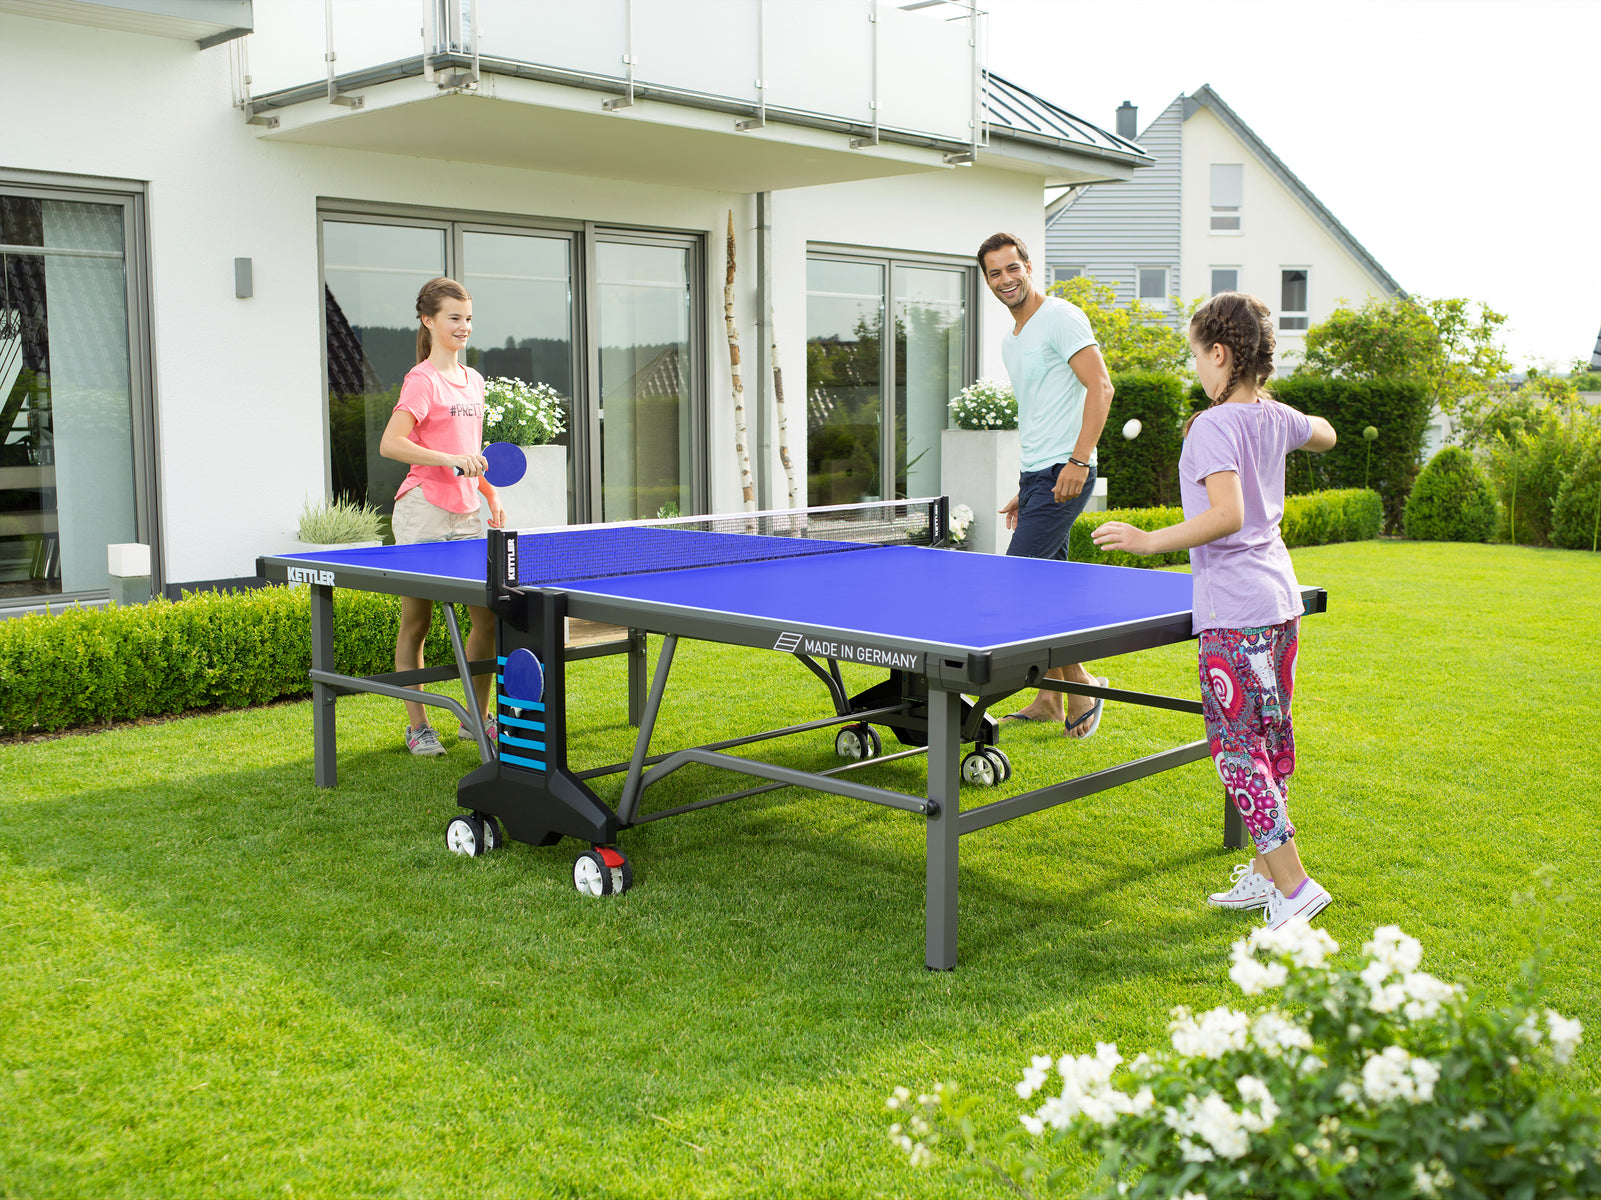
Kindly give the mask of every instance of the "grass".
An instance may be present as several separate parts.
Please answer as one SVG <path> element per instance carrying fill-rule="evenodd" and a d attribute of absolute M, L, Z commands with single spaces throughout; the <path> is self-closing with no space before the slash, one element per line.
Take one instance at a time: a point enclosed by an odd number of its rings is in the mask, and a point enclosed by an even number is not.
<path fill-rule="evenodd" d="M 994 1129 L 1009 1126 L 1019 1106 L 1010 1091 L 1029 1055 L 1116 1041 L 1131 1054 L 1164 1039 L 1167 1009 L 1238 1001 L 1225 976 L 1228 947 L 1251 923 L 1199 903 L 1242 855 L 1220 848 L 1221 789 L 1203 762 L 963 839 L 959 970 L 923 970 L 922 829 L 909 815 L 791 789 L 626 832 L 637 886 L 622 898 L 586 901 L 569 887 L 572 843 L 462 860 L 442 846 L 456 781 L 475 760 L 466 744 L 431 762 L 400 754 L 400 707 L 374 696 L 340 702 L 340 787 L 312 787 L 309 705 L 284 705 L 0 748 L 0 1197 L 341 1195 L 594 1197 L 949 1196 L 963 1190 L 942 1167 L 914 1172 L 888 1143 L 883 1099 L 895 1084 L 960 1079 Z M 1296 551 L 1300 578 L 1329 588 L 1331 610 L 1303 625 L 1293 812 L 1306 862 L 1337 900 L 1318 922 L 1352 950 L 1379 924 L 1395 922 L 1424 941 L 1426 970 L 1498 991 L 1530 953 L 1536 914 L 1508 902 L 1548 862 L 1566 896 L 1546 928 L 1552 1005 L 1601 1032 L 1601 963 L 1592 946 L 1599 919 L 1601 561 L 1582 553 L 1382 541 Z M 822 689 L 781 655 L 682 645 L 657 745 L 818 716 Z M 1041 726 L 1006 731 L 1016 791 L 1191 737 L 1193 717 L 1111 706 L 1097 738 L 1073 745 Z M 575 763 L 621 761 L 631 744 L 619 661 L 574 664 Z M 1193 648 L 1184 645 L 1098 664 L 1116 685 L 1189 696 L 1196 687 Z M 767 752 L 794 764 L 832 762 L 831 736 L 816 733 Z M 707 767 L 678 774 L 651 803 L 662 807 L 722 781 Z M 862 772 L 915 787 L 917 760 Z M 1601 1079 L 1594 1047 L 1576 1059 L 1583 1087 Z"/>

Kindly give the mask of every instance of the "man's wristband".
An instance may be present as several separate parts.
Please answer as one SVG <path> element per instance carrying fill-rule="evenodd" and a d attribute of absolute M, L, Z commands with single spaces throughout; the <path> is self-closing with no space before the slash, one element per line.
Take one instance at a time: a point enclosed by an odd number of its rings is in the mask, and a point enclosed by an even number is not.
<path fill-rule="evenodd" d="M 1072 465 L 1085 469 L 1089 469 L 1090 465 L 1089 463 L 1081 461 L 1074 457 L 1069 456 L 1067 462 Z"/>

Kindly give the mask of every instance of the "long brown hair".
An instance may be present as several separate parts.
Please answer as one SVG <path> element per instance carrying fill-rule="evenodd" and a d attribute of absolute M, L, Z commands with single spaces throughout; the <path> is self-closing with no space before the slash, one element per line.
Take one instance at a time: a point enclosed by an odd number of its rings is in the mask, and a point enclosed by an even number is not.
<path fill-rule="evenodd" d="M 1241 383 L 1249 381 L 1257 393 L 1274 371 L 1273 359 L 1275 340 L 1271 311 L 1259 298 L 1239 292 L 1219 292 L 1200 306 L 1190 320 L 1190 340 L 1204 351 L 1220 343 L 1230 350 L 1231 371 L 1226 383 L 1208 407 L 1224 403 Z M 1198 413 L 1191 415 L 1182 428 L 1186 436 Z"/>
<path fill-rule="evenodd" d="M 417 294 L 416 311 L 419 321 L 416 345 L 417 362 L 420 363 L 428 359 L 431 353 L 431 336 L 427 326 L 422 323 L 422 317 L 435 317 L 448 299 L 471 302 L 471 296 L 461 284 L 447 277 L 437 277 L 425 284 Z"/>

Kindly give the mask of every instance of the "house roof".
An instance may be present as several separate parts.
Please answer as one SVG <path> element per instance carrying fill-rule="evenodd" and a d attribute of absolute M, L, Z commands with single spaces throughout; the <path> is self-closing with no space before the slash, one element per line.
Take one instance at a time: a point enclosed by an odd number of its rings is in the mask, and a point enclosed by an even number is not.
<path fill-rule="evenodd" d="M 991 134 L 1053 146 L 1069 145 L 1077 149 L 1093 150 L 1105 156 L 1120 157 L 1137 165 L 1145 165 L 1155 161 L 1138 143 L 1115 135 L 992 72 L 986 71 L 983 93 L 984 118 Z"/>
<path fill-rule="evenodd" d="M 1183 117 L 1186 121 L 1201 107 L 1207 108 L 1303 206 L 1348 253 L 1376 278 L 1401 297 L 1408 295 L 1396 281 L 1299 179 L 1209 85 L 1204 85 L 1194 93 L 1184 97 Z"/>

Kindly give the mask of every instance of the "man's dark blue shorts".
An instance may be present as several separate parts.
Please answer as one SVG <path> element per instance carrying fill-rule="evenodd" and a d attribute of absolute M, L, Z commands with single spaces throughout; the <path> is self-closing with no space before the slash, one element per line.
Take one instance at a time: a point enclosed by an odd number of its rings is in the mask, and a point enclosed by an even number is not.
<path fill-rule="evenodd" d="M 1019 474 L 1019 517 L 1007 553 L 1011 556 L 1066 560 L 1068 556 L 1068 537 L 1073 522 L 1087 505 L 1097 477 L 1095 466 L 1089 468 L 1083 489 L 1078 495 L 1061 504 L 1055 502 L 1053 494 L 1056 479 L 1064 464 L 1055 464 L 1051 468 Z"/>

